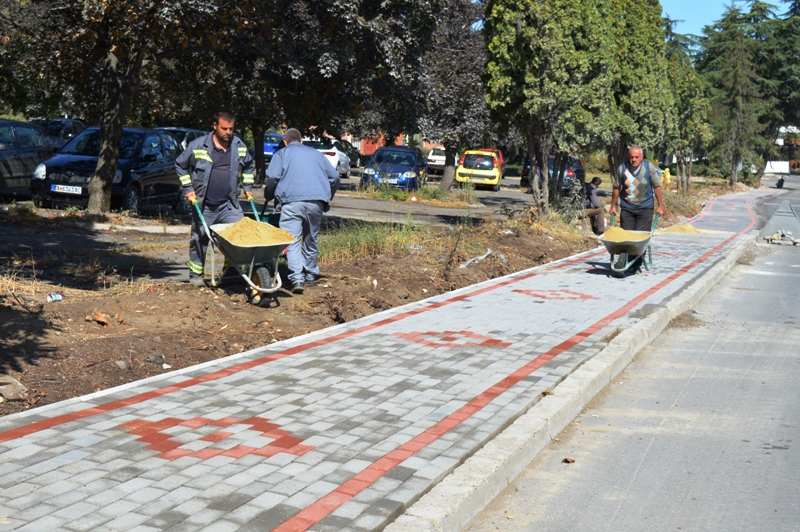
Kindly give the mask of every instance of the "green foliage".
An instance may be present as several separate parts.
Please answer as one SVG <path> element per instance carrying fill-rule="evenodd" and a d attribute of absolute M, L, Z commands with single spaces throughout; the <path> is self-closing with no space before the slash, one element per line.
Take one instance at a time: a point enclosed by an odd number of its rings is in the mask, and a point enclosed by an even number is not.
<path fill-rule="evenodd" d="M 766 80 L 759 75 L 756 67 L 758 40 L 748 39 L 747 32 L 753 28 L 737 7 L 729 7 L 721 20 L 712 27 L 706 27 L 702 41 L 703 48 L 698 58 L 698 68 L 708 82 L 712 105 L 710 117 L 714 137 L 710 157 L 729 176 L 731 185 L 737 184 L 740 169 L 754 164 L 763 167 L 763 162 L 755 149 L 766 126 L 759 121 L 770 109 L 768 102 L 764 100 L 761 90 Z"/>
<path fill-rule="evenodd" d="M 600 125 L 595 119 L 603 114 L 609 98 L 609 83 L 608 76 L 611 45 L 608 18 L 610 7 L 609 1 L 579 0 L 556 0 L 545 2 L 532 2 L 521 0 L 490 0 L 487 5 L 487 31 L 489 58 L 487 69 L 488 105 L 501 120 L 518 128 L 526 137 L 529 151 L 544 168 L 551 150 L 567 151 L 588 143 L 597 133 Z M 537 180 L 531 180 L 535 198 L 541 211 L 546 211 L 549 203 L 546 179 L 540 192 Z"/>
<path fill-rule="evenodd" d="M 637 143 L 646 149 L 653 149 L 663 141 L 674 126 L 673 99 L 667 74 L 668 65 L 666 57 L 665 38 L 659 2 L 644 2 L 640 0 L 611 0 L 612 11 L 610 28 L 612 41 L 615 45 L 611 73 L 611 85 L 612 97 L 604 118 L 610 154 L 614 161 L 614 170 L 625 159 L 628 147 Z"/>

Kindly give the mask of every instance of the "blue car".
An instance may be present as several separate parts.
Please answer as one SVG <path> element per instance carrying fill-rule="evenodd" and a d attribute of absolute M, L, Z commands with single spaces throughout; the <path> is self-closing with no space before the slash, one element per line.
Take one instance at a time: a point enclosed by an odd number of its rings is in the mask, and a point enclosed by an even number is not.
<path fill-rule="evenodd" d="M 276 149 L 283 141 L 283 136 L 279 134 L 275 133 L 269 133 L 264 135 L 264 150 L 265 162 L 269 163 Z"/>
<path fill-rule="evenodd" d="M 427 164 L 419 149 L 401 146 L 381 147 L 369 159 L 362 174 L 361 186 L 365 187 L 377 185 L 385 185 L 406 190 L 415 190 L 424 185 L 427 177 Z"/>

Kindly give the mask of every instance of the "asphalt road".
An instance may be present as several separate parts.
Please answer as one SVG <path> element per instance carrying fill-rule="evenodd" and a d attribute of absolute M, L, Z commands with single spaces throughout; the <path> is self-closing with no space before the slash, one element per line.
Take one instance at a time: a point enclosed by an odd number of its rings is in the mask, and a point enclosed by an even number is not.
<path fill-rule="evenodd" d="M 468 528 L 469 532 L 652 530 L 773 531 L 800 530 L 800 502 L 796 496 L 800 475 L 800 422 L 797 412 L 800 395 L 800 248 L 754 243 L 729 276 L 690 313 L 677 320 L 587 407 Z M 768 217 L 785 198 L 799 209 L 800 191 L 792 190 L 765 200 L 761 206 Z"/>

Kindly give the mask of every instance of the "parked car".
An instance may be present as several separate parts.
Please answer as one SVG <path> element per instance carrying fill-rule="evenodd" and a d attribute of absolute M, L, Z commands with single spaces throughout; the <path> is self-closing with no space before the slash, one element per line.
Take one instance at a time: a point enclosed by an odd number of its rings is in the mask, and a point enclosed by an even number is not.
<path fill-rule="evenodd" d="M 111 191 L 112 207 L 135 212 L 146 207 L 161 204 L 169 205 L 182 214 L 190 213 L 190 206 L 180 193 L 180 185 L 175 169 L 175 160 L 182 151 L 176 138 L 166 131 L 125 127 L 120 142 L 119 160 Z M 30 186 L 34 202 L 46 206 L 53 204 L 87 206 L 89 198 L 88 184 L 97 166 L 100 144 L 100 128 L 93 127 L 85 130 L 70 141 L 55 156 L 36 167 Z"/>
<path fill-rule="evenodd" d="M 563 190 L 570 192 L 585 181 L 585 172 L 582 161 L 578 156 L 570 155 L 565 172 L 563 184 Z M 520 188 L 524 189 L 529 187 L 529 178 L 531 171 L 530 157 L 526 156 L 523 164 Z M 552 182 L 553 179 L 553 168 L 555 159 L 555 155 L 550 155 L 548 163 L 548 172 Z M 541 179 L 539 168 L 535 167 L 534 172 L 538 179 Z"/>
<path fill-rule="evenodd" d="M 481 151 L 494 153 L 497 157 L 498 163 L 502 173 L 504 177 L 505 174 L 505 161 L 501 150 L 492 148 L 480 148 L 479 150 Z"/>
<path fill-rule="evenodd" d="M 44 129 L 31 123 L 9 120 L 0 120 L 0 190 L 26 190 L 30 189 L 32 177 L 38 165 L 45 160 L 53 155 L 53 146 L 47 137 Z"/>
<path fill-rule="evenodd" d="M 56 151 L 60 148 L 76 135 L 87 128 L 81 121 L 73 119 L 61 118 L 36 118 L 29 121 L 43 128 L 47 136 L 51 140 Z"/>
<path fill-rule="evenodd" d="M 530 176 L 532 171 L 537 180 L 541 180 L 540 171 L 538 167 L 531 167 L 530 161 L 530 157 L 526 155 L 522 166 L 520 184 L 520 188 L 524 190 L 530 187 Z"/>
<path fill-rule="evenodd" d="M 341 178 L 345 178 L 349 176 L 350 160 L 345 151 L 344 147 L 340 141 L 324 138 L 316 140 L 308 139 L 303 139 L 303 144 L 318 150 L 325 156 L 339 174 Z"/>
<path fill-rule="evenodd" d="M 367 163 L 362 174 L 361 183 L 362 187 L 385 184 L 391 187 L 407 190 L 415 190 L 424 185 L 427 179 L 427 164 L 419 149 L 402 146 L 380 147 L 371 157 Z"/>
<path fill-rule="evenodd" d="M 446 157 L 446 153 L 444 147 L 434 147 L 429 152 L 427 160 L 428 173 L 435 173 L 439 174 L 444 172 Z"/>
<path fill-rule="evenodd" d="M 354 146 L 349 142 L 341 138 L 339 141 L 345 149 L 345 153 L 347 154 L 350 160 L 350 167 L 355 168 L 361 166 L 361 157 L 359 149 Z"/>
<path fill-rule="evenodd" d="M 585 182 L 585 172 L 582 161 L 579 157 L 569 154 L 563 182 L 563 189 L 567 191 L 571 191 L 577 187 L 579 187 L 581 183 Z M 555 159 L 555 155 L 549 155 L 548 167 L 550 178 L 554 180 L 553 169 Z"/>
<path fill-rule="evenodd" d="M 462 184 L 469 183 L 480 186 L 489 186 L 495 191 L 499 191 L 502 178 L 502 171 L 496 154 L 492 152 L 477 150 L 467 150 L 463 155 L 459 165 L 456 170 L 456 174 L 455 178 L 457 182 Z"/>
<path fill-rule="evenodd" d="M 155 130 L 168 132 L 177 139 L 183 151 L 189 143 L 197 138 L 207 135 L 209 133 L 199 130 L 180 127 L 159 127 Z"/>
<path fill-rule="evenodd" d="M 284 138 L 283 135 L 276 133 L 268 133 L 264 135 L 263 150 L 265 161 L 268 165 L 271 160 L 275 152 L 278 147 L 282 143 Z"/>

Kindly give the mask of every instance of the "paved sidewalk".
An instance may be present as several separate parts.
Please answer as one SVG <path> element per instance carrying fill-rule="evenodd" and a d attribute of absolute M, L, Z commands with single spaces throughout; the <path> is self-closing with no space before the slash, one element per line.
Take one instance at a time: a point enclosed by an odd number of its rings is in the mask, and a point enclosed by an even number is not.
<path fill-rule="evenodd" d="M 726 257 L 756 223 L 748 202 L 765 192 L 757 191 L 718 198 L 693 222 L 696 228 L 722 231 L 708 234 L 663 234 L 654 239 L 654 270 L 620 279 L 609 277 L 607 251 L 600 249 L 263 348 L 103 392 L 0 419 L 0 530 L 195 530 L 362 531 L 382 529 L 461 464 L 539 401 L 577 368 L 604 349 L 612 338 L 670 301 Z"/>

